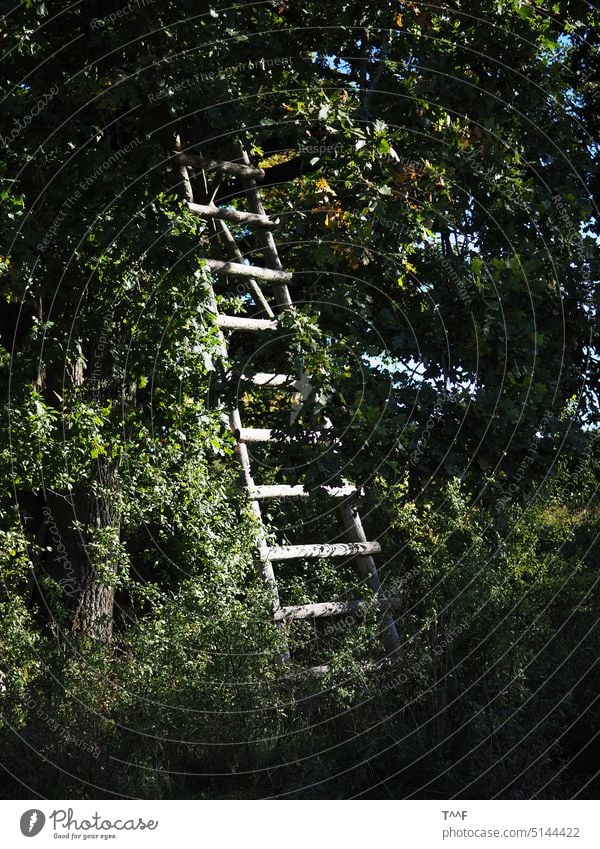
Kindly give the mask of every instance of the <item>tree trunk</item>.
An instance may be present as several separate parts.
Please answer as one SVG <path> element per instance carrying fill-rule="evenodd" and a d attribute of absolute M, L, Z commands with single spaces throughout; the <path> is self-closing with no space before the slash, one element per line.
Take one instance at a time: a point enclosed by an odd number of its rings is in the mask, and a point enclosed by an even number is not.
<path fill-rule="evenodd" d="M 58 583 L 69 606 L 73 611 L 72 628 L 100 640 L 110 640 L 112 633 L 113 619 L 114 587 L 119 561 L 120 500 L 115 475 L 103 462 L 98 468 L 98 475 L 95 481 L 81 483 L 70 493 L 47 492 L 45 514 L 47 526 L 46 538 L 49 551 L 46 563 L 48 572 Z"/>
<path fill-rule="evenodd" d="M 95 463 L 93 470 L 79 480 L 71 491 L 46 490 L 44 514 L 47 526 L 46 537 L 47 552 L 46 567 L 48 574 L 57 581 L 62 591 L 61 597 L 72 614 L 70 625 L 71 631 L 79 631 L 97 640 L 108 641 L 112 637 L 115 584 L 121 555 L 120 536 L 121 496 L 119 478 L 115 464 L 100 456 Z M 84 357 L 73 362 L 67 376 L 72 386 L 86 389 L 92 405 L 100 407 L 118 391 L 110 373 L 110 357 L 103 355 L 110 336 L 109 323 L 107 319 L 88 345 Z M 49 395 L 52 388 L 53 373 L 48 379 L 47 390 Z"/>

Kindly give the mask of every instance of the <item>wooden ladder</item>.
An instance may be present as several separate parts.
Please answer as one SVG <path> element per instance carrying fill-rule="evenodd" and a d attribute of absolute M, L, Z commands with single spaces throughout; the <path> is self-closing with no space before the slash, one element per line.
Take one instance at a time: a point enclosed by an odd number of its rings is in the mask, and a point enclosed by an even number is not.
<path fill-rule="evenodd" d="M 388 655 L 398 656 L 400 640 L 392 612 L 401 608 L 401 600 L 386 597 L 373 555 L 380 553 L 380 544 L 366 538 L 357 503 L 360 494 L 352 484 L 335 487 L 319 487 L 311 492 L 299 484 L 257 485 L 253 478 L 248 444 L 273 441 L 273 432 L 267 428 L 243 427 L 240 409 L 231 411 L 230 422 L 252 512 L 258 521 L 257 557 L 263 581 L 269 591 L 274 622 L 282 629 L 279 662 L 288 662 L 287 628 L 290 621 L 363 614 L 370 608 L 380 610 L 380 637 Z M 246 151 L 240 146 L 240 161 L 216 161 L 182 152 L 179 138 L 174 159 L 180 171 L 184 196 L 189 210 L 208 222 L 215 239 L 224 251 L 227 259 L 204 257 L 204 268 L 217 278 L 230 277 L 243 279 L 255 304 L 268 317 L 252 318 L 228 315 L 219 312 L 214 289 L 209 284 L 209 295 L 219 331 L 219 353 L 225 360 L 229 360 L 225 332 L 245 332 L 259 335 L 279 328 L 278 315 L 293 306 L 288 285 L 293 282 L 293 273 L 283 269 L 273 234 L 279 222 L 266 214 L 258 186 L 265 173 L 253 166 Z M 374 593 L 374 600 L 329 601 L 287 606 L 281 604 L 274 564 L 283 560 L 342 557 L 354 559 L 360 575 Z M 267 499 L 308 497 L 318 492 L 338 501 L 348 542 L 301 545 L 270 545 L 260 506 Z M 243 380 L 256 386 L 285 388 L 300 391 L 305 400 L 308 396 L 306 382 L 287 374 L 255 373 L 241 376 Z M 241 182 L 249 209 L 245 211 L 215 204 L 214 199 L 222 184 L 233 177 Z M 263 266 L 251 265 L 245 260 L 232 232 L 231 227 L 241 227 L 253 233 L 263 258 Z M 195 204 L 189 169 L 202 180 L 206 197 L 205 204 Z M 275 303 L 272 307 L 262 289 L 262 285 L 271 286 Z"/>

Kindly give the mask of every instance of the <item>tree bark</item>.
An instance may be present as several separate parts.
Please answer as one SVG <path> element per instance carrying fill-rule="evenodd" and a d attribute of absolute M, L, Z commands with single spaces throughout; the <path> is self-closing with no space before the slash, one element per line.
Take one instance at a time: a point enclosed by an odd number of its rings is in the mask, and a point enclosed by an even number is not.
<path fill-rule="evenodd" d="M 92 482 L 80 482 L 72 492 L 47 492 L 45 513 L 47 525 L 47 543 L 50 550 L 46 562 L 47 571 L 58 583 L 65 599 L 73 612 L 71 627 L 73 631 L 80 631 L 98 640 L 111 640 L 113 624 L 114 586 L 119 560 L 120 500 L 114 472 L 104 462 L 99 464 L 97 478 Z"/>
<path fill-rule="evenodd" d="M 112 637 L 115 583 L 120 557 L 120 532 L 121 498 L 118 472 L 114 463 L 101 455 L 90 470 L 80 478 L 71 491 L 45 490 L 44 514 L 47 527 L 46 537 L 47 553 L 45 565 L 47 572 L 59 584 L 62 599 L 71 613 L 70 630 L 81 632 L 97 640 L 108 641 Z M 86 347 L 84 358 L 73 361 L 67 372 L 69 384 L 85 390 L 93 405 L 100 407 L 117 392 L 117 387 L 110 374 L 110 357 L 103 354 L 110 329 L 105 323 Z M 50 398 L 56 375 L 51 373 L 46 392 Z"/>

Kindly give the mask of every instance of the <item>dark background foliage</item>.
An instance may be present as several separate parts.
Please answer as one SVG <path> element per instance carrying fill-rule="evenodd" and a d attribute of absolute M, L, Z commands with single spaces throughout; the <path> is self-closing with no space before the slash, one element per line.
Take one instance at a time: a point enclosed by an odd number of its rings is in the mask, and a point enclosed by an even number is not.
<path fill-rule="evenodd" d="M 554 798 L 593 795 L 597 747 L 598 413 L 597 379 L 598 13 L 585 2 L 527 3 L 268 2 L 203 5 L 186 1 L 29 3 L 3 9 L 1 202 L 4 246 L 0 264 L 0 570 L 0 728 L 5 797 L 350 797 Z M 305 463 L 307 481 L 339 480 L 340 472 L 364 485 L 367 530 L 383 544 L 381 567 L 389 593 L 406 600 L 398 622 L 404 650 L 395 664 L 382 663 L 376 621 L 298 624 L 290 634 L 294 663 L 283 671 L 273 663 L 278 641 L 252 556 L 257 531 L 241 495 L 226 415 L 233 393 L 219 391 L 218 341 L 200 257 L 210 252 L 210 234 L 182 205 L 173 153 L 177 135 L 185 151 L 218 159 L 239 157 L 239 141 L 265 170 L 264 204 L 283 221 L 276 237 L 285 267 L 297 271 L 293 297 L 303 308 L 286 318 L 286 345 L 270 345 L 251 363 L 258 371 L 306 370 L 322 392 L 320 409 L 345 436 L 341 444 L 322 454 L 292 442 L 285 457 L 264 448 L 264 482 L 275 481 L 285 465 Z M 350 565 L 281 568 L 281 592 L 288 604 L 368 595 Z M 335 533 L 334 518 L 318 502 L 288 512 L 274 502 L 269 519 L 297 541 L 326 540 Z M 254 416 L 288 430 L 285 403 L 255 393 Z M 253 342 L 233 338 L 232 359 L 244 364 Z M 234 181 L 217 199 L 242 207 L 241 187 Z M 243 312 L 248 303 L 221 287 L 221 305 Z M 301 672 L 314 661 L 330 667 L 318 682 Z M 241 235 L 242 249 L 260 264 L 249 236 Z"/>

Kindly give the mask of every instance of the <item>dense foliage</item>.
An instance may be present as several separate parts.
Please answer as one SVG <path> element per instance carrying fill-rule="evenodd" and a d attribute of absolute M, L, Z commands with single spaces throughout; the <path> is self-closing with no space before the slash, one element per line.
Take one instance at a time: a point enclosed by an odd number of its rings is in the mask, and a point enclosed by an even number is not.
<path fill-rule="evenodd" d="M 6 794 L 85 797 L 352 796 L 559 797 L 594 792 L 598 570 L 598 383 L 596 226 L 598 190 L 598 13 L 585 2 L 380 2 L 244 2 L 200 7 L 191 1 L 28 3 L 3 7 L 2 249 L 0 264 L 0 730 Z M 377 620 L 300 623 L 290 630 L 293 664 L 276 666 L 279 638 L 253 558 L 257 529 L 239 490 L 233 440 L 226 421 L 234 387 L 226 392 L 202 256 L 210 252 L 210 231 L 183 208 L 173 156 L 177 135 L 184 149 L 217 159 L 239 157 L 238 141 L 277 178 L 262 191 L 269 212 L 282 218 L 277 238 L 284 265 L 297 271 L 293 297 L 302 306 L 283 317 L 286 345 L 267 345 L 251 365 L 266 371 L 307 371 L 321 392 L 295 428 L 324 413 L 345 437 L 322 454 L 292 442 L 283 458 L 264 448 L 265 483 L 295 463 L 299 480 L 338 481 L 340 472 L 364 485 L 367 530 L 383 543 L 382 570 L 389 594 L 404 599 L 401 658 L 382 664 Z M 368 594 L 351 566 L 289 564 L 279 572 L 286 604 Z M 298 504 L 293 516 L 276 501 L 268 518 L 302 542 L 330 538 L 333 519 L 323 505 Z M 252 400 L 256 421 L 290 431 L 288 408 L 257 393 Z M 244 313 L 248 299 L 221 287 L 222 306 Z M 235 338 L 231 358 L 243 365 L 253 344 Z M 318 681 L 301 671 L 316 661 L 330 666 Z M 235 182 L 221 201 L 243 206 Z M 254 260 L 249 234 L 241 243 Z"/>

